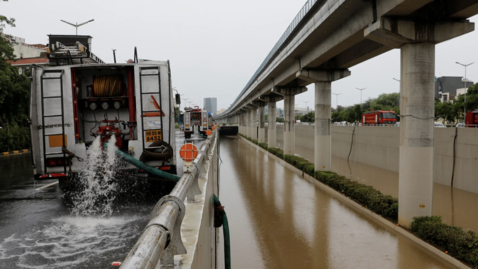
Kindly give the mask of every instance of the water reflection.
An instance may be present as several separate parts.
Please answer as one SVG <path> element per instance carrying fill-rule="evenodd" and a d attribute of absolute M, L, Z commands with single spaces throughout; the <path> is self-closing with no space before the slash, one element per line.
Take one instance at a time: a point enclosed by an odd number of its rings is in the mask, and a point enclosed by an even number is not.
<path fill-rule="evenodd" d="M 478 206 L 478 194 L 448 187 L 434 182 L 433 203 L 433 215 L 441 216 L 444 223 L 461 227 L 465 229 L 471 229 L 478 233 L 478 214 L 469 214 L 474 211 Z M 332 170 L 337 173 L 355 181 L 368 185 L 370 185 L 379 190 L 383 193 L 398 197 L 398 173 L 372 166 L 350 160 L 349 164 L 345 159 L 332 156 Z M 296 153 L 301 156 L 313 161 L 313 150 L 309 148 L 296 147 Z"/>
<path fill-rule="evenodd" d="M 221 168 L 221 201 L 226 207 L 230 224 L 232 248 L 232 268 L 449 268 L 444 264 L 440 263 L 402 237 L 374 224 L 335 200 L 306 180 L 297 175 L 256 148 L 241 140 L 230 138 L 221 138 L 221 157 L 223 161 Z M 222 259 L 218 259 L 218 264 L 223 267 Z"/>

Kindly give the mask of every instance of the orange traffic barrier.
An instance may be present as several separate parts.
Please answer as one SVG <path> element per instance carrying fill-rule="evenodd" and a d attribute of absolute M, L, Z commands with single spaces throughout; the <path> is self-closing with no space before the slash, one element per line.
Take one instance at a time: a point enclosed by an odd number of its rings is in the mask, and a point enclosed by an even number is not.
<path fill-rule="evenodd" d="M 187 143 L 183 145 L 180 150 L 180 156 L 184 161 L 189 162 L 193 161 L 197 156 L 198 155 L 198 151 L 196 146 L 194 144 L 190 143 Z"/>

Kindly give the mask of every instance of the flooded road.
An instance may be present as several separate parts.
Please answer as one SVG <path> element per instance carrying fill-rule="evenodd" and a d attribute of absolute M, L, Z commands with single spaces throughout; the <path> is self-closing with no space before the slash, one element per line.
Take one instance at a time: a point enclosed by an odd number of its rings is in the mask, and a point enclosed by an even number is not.
<path fill-rule="evenodd" d="M 0 268 L 111 268 L 111 261 L 122 261 L 136 242 L 149 219 L 149 215 L 157 201 L 152 201 L 133 203 L 120 202 L 115 205 L 112 215 L 106 217 L 90 216 L 77 216 L 72 213 L 73 209 L 66 206 L 63 198 L 63 194 L 57 184 L 43 189 L 37 189 L 57 180 L 34 181 L 31 166 L 31 154 L 23 154 L 0 157 Z M 178 147 L 184 143 L 184 134 L 178 131 L 176 143 Z M 194 143 L 199 147 L 204 139 L 193 139 Z M 178 170 L 182 170 L 182 162 L 178 163 Z"/>
<path fill-rule="evenodd" d="M 221 160 L 220 199 L 227 212 L 231 234 L 232 268 L 405 268 L 451 268 L 438 261 L 407 239 L 371 222 L 316 187 L 253 146 L 237 138 L 221 137 Z M 224 266 L 222 254 L 218 259 L 218 265 Z"/>
<path fill-rule="evenodd" d="M 461 227 L 466 230 L 469 229 L 478 232 L 478 214 L 469 214 L 474 211 L 478 206 L 478 194 L 454 188 L 440 184 L 434 182 L 433 197 L 433 215 L 442 217 L 443 222 L 447 224 Z M 388 194 L 394 197 L 398 197 L 398 183 L 399 174 L 395 172 L 364 164 L 351 159 L 349 163 L 344 159 L 332 156 L 332 171 L 333 171 L 350 179 L 364 184 L 372 186 L 383 193 Z M 313 149 L 300 147 L 296 147 L 296 153 L 301 156 L 309 160 L 313 160 L 314 156 Z"/>

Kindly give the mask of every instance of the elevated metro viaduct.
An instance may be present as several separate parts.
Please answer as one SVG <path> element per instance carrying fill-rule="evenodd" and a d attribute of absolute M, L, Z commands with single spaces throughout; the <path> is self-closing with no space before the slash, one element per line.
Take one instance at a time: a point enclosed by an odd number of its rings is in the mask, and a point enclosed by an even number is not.
<path fill-rule="evenodd" d="M 276 102 L 284 99 L 284 154 L 295 154 L 294 117 L 294 101 L 295 95 L 305 92 L 309 84 L 315 83 L 315 170 L 331 170 L 331 86 L 332 82 L 351 75 L 349 68 L 392 49 L 401 49 L 401 113 L 399 181 L 399 224 L 408 228 L 414 217 L 432 215 L 433 174 L 435 44 L 439 43 L 473 31 L 475 26 L 466 19 L 478 13 L 478 0 L 308 0 L 302 9 L 231 106 L 217 118 L 221 122 L 238 124 L 241 133 L 265 143 L 264 106 L 269 105 L 268 147 L 276 147 L 275 133 L 276 123 L 275 116 Z M 259 109 L 259 136 L 255 131 L 257 109 Z"/>

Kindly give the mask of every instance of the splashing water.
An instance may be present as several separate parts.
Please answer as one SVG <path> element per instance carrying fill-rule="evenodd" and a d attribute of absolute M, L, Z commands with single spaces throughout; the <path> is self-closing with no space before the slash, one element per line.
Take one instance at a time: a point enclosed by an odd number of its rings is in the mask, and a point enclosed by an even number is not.
<path fill-rule="evenodd" d="M 84 170 L 79 173 L 79 178 L 81 191 L 75 194 L 72 199 L 73 205 L 72 213 L 77 216 L 99 215 L 106 216 L 111 215 L 113 211 L 112 206 L 116 196 L 117 185 L 114 181 L 115 171 L 118 164 L 116 156 L 116 139 L 113 134 L 108 143 L 108 147 L 103 151 L 101 141 L 101 137 L 97 137 L 88 149 L 87 154 L 86 166 Z"/>
<path fill-rule="evenodd" d="M 138 232 L 147 220 L 147 216 L 129 215 L 127 217 L 121 216 L 104 218 L 88 217 L 76 217 L 72 216 L 55 218 L 39 227 L 33 228 L 22 233 L 12 235 L 0 241 L 0 268 L 28 268 L 37 269 L 50 268 L 54 269 L 67 268 L 104 268 L 113 261 L 125 256 L 138 237 Z"/>

